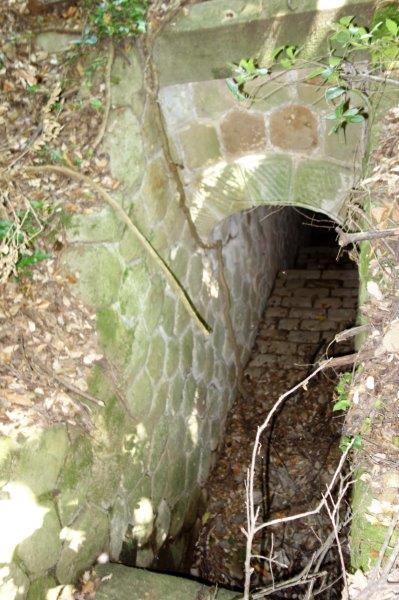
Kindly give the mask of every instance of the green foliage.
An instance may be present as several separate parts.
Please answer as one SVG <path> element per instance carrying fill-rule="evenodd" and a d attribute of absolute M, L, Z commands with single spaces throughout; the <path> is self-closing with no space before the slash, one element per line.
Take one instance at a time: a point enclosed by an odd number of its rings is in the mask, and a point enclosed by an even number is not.
<path fill-rule="evenodd" d="M 103 107 L 102 101 L 98 98 L 91 98 L 90 100 L 90 104 L 93 109 L 97 110 L 101 110 Z"/>
<path fill-rule="evenodd" d="M 336 106 L 335 107 L 333 112 L 326 116 L 326 119 L 333 120 L 336 122 L 328 134 L 337 133 L 340 128 L 344 129 L 350 123 L 360 123 L 364 121 L 366 117 L 361 113 L 362 109 L 357 107 L 349 107 L 349 101 L 345 100 Z"/>
<path fill-rule="evenodd" d="M 359 434 L 354 435 L 356 436 L 348 436 L 346 435 L 342 436 L 340 443 L 340 448 L 342 452 L 346 452 L 350 445 L 354 450 L 358 450 L 362 448 L 363 444 L 362 436 Z"/>
<path fill-rule="evenodd" d="M 89 4 L 88 17 L 89 15 L 89 29 L 83 40 L 85 44 L 95 44 L 97 40 L 107 37 L 125 37 L 134 36 L 145 32 L 146 28 L 146 24 L 145 20 L 146 16 L 147 4 L 146 0 L 104 0 L 100 2 L 92 0 Z"/>
<path fill-rule="evenodd" d="M 399 8 L 389 7 L 389 11 L 383 14 L 383 20 L 374 20 L 371 28 L 357 25 L 353 16 L 344 16 L 332 25 L 333 31 L 329 38 L 329 51 L 327 57 L 312 61 L 318 65 L 305 79 L 309 80 L 319 78 L 325 87 L 325 99 L 331 105 L 332 111 L 326 118 L 334 123 L 329 133 L 336 133 L 340 130 L 344 130 L 348 124 L 360 124 L 369 116 L 371 105 L 369 98 L 370 93 L 368 83 L 378 71 L 383 82 L 383 73 L 399 65 Z M 272 55 L 272 65 L 268 68 L 260 68 L 254 58 L 240 61 L 239 65 L 233 65 L 233 78 L 226 81 L 228 86 L 237 99 L 241 100 L 248 97 L 244 89 L 244 84 L 260 75 L 270 74 L 274 65 L 279 65 L 285 69 L 289 69 L 308 65 L 307 61 L 302 61 L 300 56 L 301 48 L 291 45 L 285 45 L 275 49 Z M 363 64 L 365 52 L 371 60 L 365 71 L 364 66 L 358 69 L 356 65 L 359 54 Z M 354 96 L 360 98 L 361 102 L 358 106 L 351 104 Z"/>
<path fill-rule="evenodd" d="M 301 48 L 291 45 L 284 45 L 286 46 L 281 46 L 275 49 L 272 56 L 275 61 L 278 59 L 280 64 L 283 68 L 288 69 L 293 68 L 300 52 Z"/>
<path fill-rule="evenodd" d="M 16 251 L 15 269 L 19 275 L 25 275 L 29 273 L 29 268 L 38 263 L 46 259 L 51 258 L 51 255 L 36 247 L 34 242 L 43 230 L 43 223 L 50 218 L 52 212 L 40 201 L 31 200 L 29 208 L 25 210 L 16 211 L 14 221 L 4 219 L 0 221 L 0 243 L 4 249 L 13 247 Z"/>
<path fill-rule="evenodd" d="M 268 74 L 268 69 L 258 67 L 256 60 L 253 58 L 248 59 L 242 59 L 237 66 L 237 64 L 231 64 L 230 67 L 232 69 L 233 77 L 226 80 L 227 85 L 237 100 L 241 101 L 246 99 L 249 95 L 244 92 L 244 85 L 248 82 L 260 76 Z"/>
<path fill-rule="evenodd" d="M 333 407 L 333 411 L 346 410 L 350 406 L 350 402 L 348 397 L 349 389 L 352 379 L 352 375 L 349 371 L 341 375 L 337 384 L 335 388 L 336 394 L 336 401 Z"/>

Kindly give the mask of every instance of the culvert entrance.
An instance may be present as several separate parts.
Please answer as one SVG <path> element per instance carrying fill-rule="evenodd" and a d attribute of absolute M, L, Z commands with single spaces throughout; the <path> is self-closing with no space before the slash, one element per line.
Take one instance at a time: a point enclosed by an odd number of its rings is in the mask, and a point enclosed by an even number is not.
<path fill-rule="evenodd" d="M 223 448 L 206 488 L 207 507 L 197 524 L 198 536 L 191 574 L 208 582 L 238 589 L 242 587 L 244 578 L 245 540 L 242 529 L 246 527 L 245 485 L 256 429 L 264 420 L 279 396 L 307 376 L 320 359 L 352 352 L 352 342 L 334 343 L 336 333 L 354 324 L 357 312 L 358 278 L 356 266 L 347 256 L 339 253 L 333 221 L 309 211 L 301 210 L 303 244 L 299 248 L 293 268 L 279 272 L 258 329 L 251 355 L 243 373 L 242 389 L 229 414 Z M 334 474 L 341 455 L 339 447 L 342 419 L 333 412 L 333 396 L 339 373 L 330 371 L 314 379 L 306 391 L 300 391 L 285 402 L 263 439 L 254 492 L 254 501 L 260 508 L 260 520 L 268 521 L 308 511 L 316 506 Z M 271 583 L 296 577 L 319 551 L 331 533 L 331 519 L 324 513 L 308 518 L 274 526 L 256 536 L 252 554 L 265 557 L 252 559 L 253 586 L 268 587 Z M 326 587 L 320 598 L 336 598 L 336 590 L 331 584 L 339 573 L 337 555 L 332 542 L 325 552 L 320 564 L 320 572 L 326 572 L 321 585 Z M 273 593 L 271 598 L 302 598 L 301 588 Z"/>

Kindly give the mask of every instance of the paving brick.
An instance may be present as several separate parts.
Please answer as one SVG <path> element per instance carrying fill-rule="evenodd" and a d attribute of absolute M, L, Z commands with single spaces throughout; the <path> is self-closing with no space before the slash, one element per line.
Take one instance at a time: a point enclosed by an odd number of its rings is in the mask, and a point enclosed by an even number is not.
<path fill-rule="evenodd" d="M 285 318 L 280 320 L 278 327 L 280 329 L 291 331 L 291 330 L 295 330 L 299 328 L 299 319 L 295 319 Z"/>
<path fill-rule="evenodd" d="M 269 353 L 275 353 L 281 355 L 286 355 L 295 356 L 297 353 L 297 346 L 294 342 L 280 341 L 272 341 L 269 345 Z"/>
<path fill-rule="evenodd" d="M 281 296 L 277 296 L 273 294 L 268 300 L 268 306 L 270 307 L 274 306 L 273 307 L 282 305 L 282 298 Z"/>
<path fill-rule="evenodd" d="M 301 322 L 300 327 L 301 330 L 310 331 L 320 331 L 320 332 L 324 331 L 335 330 L 337 326 L 335 321 L 329 320 L 316 320 L 306 319 Z"/>
<path fill-rule="evenodd" d="M 342 302 L 342 306 L 345 308 L 357 308 L 358 306 L 358 298 L 356 297 L 346 297 L 348 298 L 343 298 Z"/>
<path fill-rule="evenodd" d="M 280 296 L 291 296 L 293 291 L 292 289 L 288 289 L 284 287 L 279 287 L 281 288 L 275 288 L 273 292 L 273 295 Z"/>
<path fill-rule="evenodd" d="M 343 302 L 341 298 L 335 297 L 330 297 L 326 298 L 320 298 L 315 300 L 314 305 L 315 308 L 339 308 L 342 306 Z"/>
<path fill-rule="evenodd" d="M 319 317 L 325 317 L 325 311 L 319 309 L 311 308 L 305 309 L 307 308 L 292 308 L 289 312 L 289 318 L 305 318 L 316 319 Z"/>
<path fill-rule="evenodd" d="M 276 329 L 264 328 L 260 328 L 259 333 L 260 338 L 265 339 L 271 339 L 282 340 L 287 339 L 287 334 L 285 331 Z"/>
<path fill-rule="evenodd" d="M 315 331 L 290 331 L 288 335 L 288 340 L 291 341 L 301 343 L 306 343 L 315 344 L 319 342 L 320 336 L 319 332 Z"/>
<path fill-rule="evenodd" d="M 335 309 L 329 309 L 328 312 L 328 318 L 332 320 L 347 321 L 355 320 L 356 316 L 356 310 L 348 308 L 339 308 Z"/>
<path fill-rule="evenodd" d="M 288 316 L 288 308 L 280 307 L 270 307 L 266 309 L 266 317 L 284 317 Z"/>
<path fill-rule="evenodd" d="M 300 308 L 308 308 L 312 307 L 312 296 L 299 296 L 299 298 L 296 294 L 290 297 L 284 297 L 282 300 L 282 306 L 291 308 L 295 307 Z"/>
<path fill-rule="evenodd" d="M 287 270 L 283 272 L 284 276 L 288 279 L 320 279 L 321 274 L 321 270 L 299 269 L 293 269 L 291 270 Z"/>
<path fill-rule="evenodd" d="M 327 297 L 330 295 L 330 291 L 328 288 L 322 287 L 324 288 L 299 288 L 295 290 L 295 294 L 296 296 L 305 297 L 309 297 L 318 298 Z"/>
<path fill-rule="evenodd" d="M 322 273 L 321 279 L 327 279 L 342 280 L 346 281 L 350 280 L 350 281 L 354 282 L 358 281 L 358 275 L 357 271 L 353 269 L 343 270 L 337 270 L 327 270 Z"/>
<path fill-rule="evenodd" d="M 331 296 L 336 297 L 343 297 L 341 298 L 348 297 L 358 297 L 358 293 L 359 293 L 357 288 L 349 289 L 345 288 L 341 288 L 339 289 L 335 289 L 331 290 Z"/>
<path fill-rule="evenodd" d="M 343 284 L 344 288 L 358 288 L 358 280 L 354 280 L 348 279 L 347 280 L 343 280 Z"/>
<path fill-rule="evenodd" d="M 310 344 L 302 343 L 298 345 L 297 352 L 298 356 L 302 358 L 303 359 L 311 360 L 313 357 L 318 348 L 319 344 L 318 343 Z"/>

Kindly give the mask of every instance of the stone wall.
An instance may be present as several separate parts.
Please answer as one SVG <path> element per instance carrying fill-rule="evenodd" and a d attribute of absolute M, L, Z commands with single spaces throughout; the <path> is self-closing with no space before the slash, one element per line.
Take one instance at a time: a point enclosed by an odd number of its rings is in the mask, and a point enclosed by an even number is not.
<path fill-rule="evenodd" d="M 265 204 L 301 206 L 319 211 L 342 223 L 345 217 L 345 198 L 358 173 L 363 155 L 364 127 L 349 125 L 345 134 L 329 135 L 332 123 L 325 118 L 332 110 L 324 99 L 323 87 L 319 82 L 312 84 L 305 80 L 308 70 L 293 70 L 286 74 L 281 73 L 275 83 L 267 83 L 262 78 L 245 87 L 252 99 L 240 102 L 235 100 L 224 79 L 178 84 L 162 88 L 160 96 L 164 117 L 172 144 L 173 158 L 180 165 L 192 218 L 201 236 L 206 239 L 215 224 L 227 216 L 254 206 Z"/>
<path fill-rule="evenodd" d="M 157 106 L 145 95 L 141 55 L 133 45 L 128 52 L 128 62 L 117 54 L 112 71 L 112 107 L 104 142 L 112 177 L 121 183 L 113 195 L 184 288 L 194 308 L 211 329 L 210 335 L 204 335 L 154 260 L 108 206 L 93 201 L 71 220 L 59 266 L 71 276 L 73 292 L 96 314 L 98 342 L 105 359 L 93 369 L 89 389 L 106 407 L 90 406 L 92 427 L 89 434 L 70 424 L 61 424 L 16 440 L 0 439 L 0 531 L 7 531 L 7 543 L 0 546 L 0 599 L 43 599 L 46 589 L 70 583 L 105 550 L 115 561 L 122 555 L 139 566 L 149 566 L 165 540 L 175 540 L 174 553 L 177 563 L 184 551 L 184 535 L 195 520 L 201 485 L 205 480 L 222 439 L 225 419 L 235 393 L 237 372 L 244 363 L 276 272 L 293 264 L 300 235 L 297 212 L 281 204 L 301 204 L 337 216 L 332 188 L 339 188 L 340 198 L 352 183 L 345 162 L 353 161 L 357 138 L 348 137 L 348 149 L 339 149 L 327 138 L 322 119 L 324 108 L 312 104 L 316 88 L 295 82 L 262 106 L 250 107 L 236 106 L 220 81 L 176 85 L 169 80 L 160 97 L 172 152 L 163 144 L 157 118 Z M 177 164 L 187 196 L 182 198 L 171 160 Z M 198 242 L 222 241 L 222 252 Z M 211 12 L 220 0 L 208 2 Z M 281 205 L 277 211 L 261 205 Z M 249 183 L 248 173 L 257 174 Z"/>
<path fill-rule="evenodd" d="M 91 405 L 93 427 L 89 436 L 72 425 L 59 425 L 17 441 L 2 440 L 2 517 L 8 521 L 9 543 L 1 558 L 3 583 L 0 591 L 8 598 L 25 598 L 30 583 L 29 598 L 40 598 L 43 588 L 70 583 L 104 551 L 117 561 L 122 550 L 140 566 L 148 566 L 165 540 L 174 537 L 194 522 L 201 483 L 205 481 L 222 438 L 225 418 L 236 393 L 236 349 L 244 365 L 258 323 L 277 271 L 290 266 L 295 259 L 300 232 L 300 217 L 291 208 L 275 211 L 265 206 L 232 216 L 215 227 L 209 238 L 221 241 L 223 250 L 218 260 L 215 250 L 204 251 L 196 246 L 182 212 L 151 115 L 151 108 L 141 91 L 141 66 L 136 50 L 129 52 L 130 68 L 115 60 L 114 71 L 120 82 L 113 87 L 113 105 L 105 145 L 110 157 L 111 175 L 122 183 L 115 196 L 173 271 L 212 330 L 208 338 L 200 332 L 155 265 L 109 209 L 99 205 L 73 217 L 67 233 L 68 244 L 62 254 L 61 265 L 74 279 L 73 290 L 96 315 L 98 339 L 108 367 L 95 367 L 90 383 L 90 392 L 105 402 L 104 410 Z M 220 257 L 223 262 L 228 295 L 220 282 Z M 34 518 L 18 528 L 20 511 Z M 226 323 L 226 316 L 234 325 L 234 340 Z"/>

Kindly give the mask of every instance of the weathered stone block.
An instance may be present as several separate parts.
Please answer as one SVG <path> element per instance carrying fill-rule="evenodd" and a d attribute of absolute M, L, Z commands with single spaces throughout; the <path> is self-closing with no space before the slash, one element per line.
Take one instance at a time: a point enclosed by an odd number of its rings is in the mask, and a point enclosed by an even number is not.
<path fill-rule="evenodd" d="M 29 586 L 29 580 L 25 573 L 14 563 L 11 564 L 0 566 L 0 600 L 24 600 L 26 599 Z"/>
<path fill-rule="evenodd" d="M 54 588 L 58 585 L 56 581 L 53 577 L 47 576 L 43 576 L 35 580 L 31 583 L 27 597 L 27 600 L 41 600 L 45 599 L 47 600 L 51 600 L 47 594 L 50 589 Z"/>
<path fill-rule="evenodd" d="M 96 212 L 73 215 L 66 229 L 66 236 L 67 242 L 111 242 L 120 239 L 121 233 L 123 229 L 123 224 L 111 209 L 105 208 Z"/>
<path fill-rule="evenodd" d="M 139 209 L 147 212 L 148 219 L 152 221 L 155 225 L 162 221 L 166 213 L 172 192 L 167 164 L 163 158 L 157 158 L 146 164 L 145 173 L 141 189 L 141 194 L 143 198 L 143 204 Z"/>
<path fill-rule="evenodd" d="M 111 103 L 113 106 L 126 105 L 133 94 L 141 90 L 143 83 L 143 76 L 139 57 L 137 51 L 134 47 L 130 47 L 126 52 L 125 56 L 117 56 L 114 61 L 111 73 Z"/>
<path fill-rule="evenodd" d="M 186 85 L 174 85 L 160 88 L 159 97 L 165 119 L 169 130 L 172 134 L 177 128 L 180 128 L 195 119 L 194 106 L 192 92 L 190 86 Z"/>
<path fill-rule="evenodd" d="M 249 153 L 255 153 L 265 149 L 266 143 L 266 133 L 263 113 L 257 113 L 241 110 L 235 110 L 228 113 L 221 122 L 220 126 L 223 146 L 228 156 L 238 156 Z"/>
<path fill-rule="evenodd" d="M 290 151 L 312 151 L 318 144 L 318 125 L 316 116 L 309 108 L 299 105 L 291 105 L 273 112 L 270 116 L 269 124 L 270 130 L 270 139 L 273 146 Z"/>
<path fill-rule="evenodd" d="M 298 343 L 311 343 L 309 344 L 317 343 L 320 339 L 320 335 L 318 331 L 290 331 L 288 335 L 288 340 Z"/>
<path fill-rule="evenodd" d="M 253 106 L 255 109 L 267 112 L 273 108 L 278 107 L 287 103 L 292 103 L 295 96 L 295 87 L 293 83 L 286 81 L 282 76 L 278 82 L 268 81 L 266 77 L 260 77 L 245 85 L 245 91 L 250 95 Z"/>
<path fill-rule="evenodd" d="M 221 156 L 219 143 L 215 128 L 211 125 L 194 122 L 180 133 L 180 142 L 182 147 L 185 160 L 185 165 L 189 168 L 196 168 L 205 166 L 218 160 Z"/>
<path fill-rule="evenodd" d="M 145 370 L 144 370 L 134 378 L 132 384 L 126 389 L 126 400 L 132 413 L 136 419 L 141 420 L 145 419 L 149 412 L 151 407 L 153 389 L 151 381 L 149 376 Z"/>
<path fill-rule="evenodd" d="M 121 279 L 123 268 L 121 261 L 117 254 L 112 250 L 104 246 L 98 245 L 68 247 L 61 257 L 63 268 L 77 278 L 76 283 L 71 285 L 72 291 L 78 295 L 94 309 L 99 309 L 107 307 L 116 299 Z"/>
<path fill-rule="evenodd" d="M 57 479 L 65 458 L 68 446 L 68 438 L 65 425 L 55 425 L 43 431 L 34 433 L 23 445 L 20 456 L 13 479 L 27 486 L 32 492 L 38 496 L 42 494 L 50 492 L 56 488 Z"/>
<path fill-rule="evenodd" d="M 336 200 L 339 204 L 339 196 L 346 190 L 345 179 L 346 172 L 343 168 L 325 161 L 308 160 L 299 164 L 294 180 L 294 184 L 293 201 L 306 206 L 320 207 L 325 200 Z"/>
<path fill-rule="evenodd" d="M 117 367 L 121 367 L 125 366 L 130 357 L 131 350 L 133 339 L 133 329 L 126 323 L 115 309 L 111 308 L 106 308 L 97 312 L 97 329 L 99 336 L 101 347 L 105 354 L 113 365 Z"/>
<path fill-rule="evenodd" d="M 18 556 L 21 558 L 29 573 L 33 575 L 39 575 L 45 573 L 57 563 L 61 548 L 60 532 L 61 528 L 60 523 L 54 505 L 50 503 L 41 504 L 46 510 L 42 526 L 38 529 L 29 537 L 22 541 L 18 548 Z"/>
<path fill-rule="evenodd" d="M 336 323 L 330 320 L 318 320 L 304 319 L 301 323 L 300 328 L 305 331 L 319 331 L 319 332 L 336 330 Z"/>
<path fill-rule="evenodd" d="M 103 142 L 104 148 L 109 154 L 110 162 L 110 168 L 113 178 L 123 183 L 126 188 L 131 189 L 135 186 L 137 188 L 142 176 L 144 169 L 143 147 L 139 122 L 137 118 L 133 113 L 131 109 L 118 109 L 117 111 L 111 112 L 106 135 Z"/>
<path fill-rule="evenodd" d="M 299 328 L 299 319 L 297 319 L 285 318 L 280 320 L 278 325 L 279 329 L 288 330 L 288 331 L 295 330 Z"/>
<path fill-rule="evenodd" d="M 146 363 L 146 368 L 154 384 L 156 384 L 161 377 L 162 372 L 163 373 L 166 356 L 166 349 L 165 342 L 160 334 L 159 334 L 152 338 Z"/>
<path fill-rule="evenodd" d="M 106 547 L 108 540 L 108 518 L 105 512 L 102 511 L 94 506 L 91 506 L 82 512 L 70 528 L 64 528 L 61 532 L 61 538 L 64 542 L 60 557 L 56 569 L 56 576 L 60 583 L 67 583 L 71 581 L 75 581 L 76 577 L 94 562 L 96 558 Z"/>
<path fill-rule="evenodd" d="M 124 272 L 118 298 L 121 312 L 123 316 L 129 319 L 137 319 L 141 312 L 143 304 L 151 287 L 151 283 L 148 271 L 144 262 L 142 261 L 129 267 Z"/>
<path fill-rule="evenodd" d="M 192 85 L 194 101 L 196 112 L 199 117 L 214 118 L 219 116 L 234 106 L 236 103 L 232 94 L 227 87 L 225 80 L 213 80 L 194 83 Z"/>
<path fill-rule="evenodd" d="M 340 161 L 348 162 L 352 164 L 361 162 L 363 157 L 364 131 L 362 124 L 348 124 L 345 129 L 345 131 L 341 129 L 336 133 L 326 134 L 324 140 L 324 151 L 326 155 Z"/>
<path fill-rule="evenodd" d="M 68 525 L 75 518 L 83 503 L 88 489 L 91 474 L 92 456 L 92 449 L 90 441 L 84 436 L 79 435 L 72 443 L 69 448 L 67 456 L 57 483 L 57 488 L 58 492 L 56 500 L 62 526 Z"/>
<path fill-rule="evenodd" d="M 356 318 L 356 310 L 348 308 L 332 308 L 328 310 L 328 318 L 332 320 L 342 321 L 347 322 L 354 321 Z"/>

